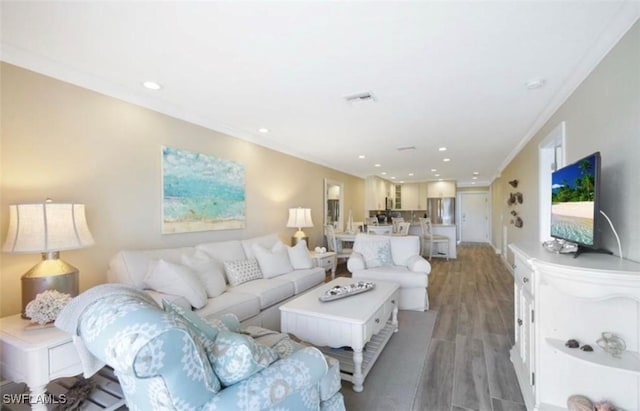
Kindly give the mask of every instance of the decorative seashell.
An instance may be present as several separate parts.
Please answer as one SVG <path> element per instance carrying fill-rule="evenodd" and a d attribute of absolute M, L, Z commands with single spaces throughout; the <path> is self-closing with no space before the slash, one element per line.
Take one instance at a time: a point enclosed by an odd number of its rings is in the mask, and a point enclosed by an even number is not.
<path fill-rule="evenodd" d="M 565 346 L 569 348 L 577 348 L 580 346 L 578 341 L 574 339 L 570 339 L 565 342 Z"/>
<path fill-rule="evenodd" d="M 598 411 L 614 411 L 617 409 L 616 408 L 613 403 L 612 403 L 608 401 L 600 401 L 595 404 L 595 410 Z"/>
<path fill-rule="evenodd" d="M 590 399 L 585 396 L 581 395 L 573 395 L 568 398 L 567 403 L 567 407 L 569 411 L 594 411 L 594 404 Z"/>
<path fill-rule="evenodd" d="M 592 352 L 593 350 L 593 349 L 590 345 L 586 344 L 582 346 L 581 345 L 580 350 L 587 352 Z"/>

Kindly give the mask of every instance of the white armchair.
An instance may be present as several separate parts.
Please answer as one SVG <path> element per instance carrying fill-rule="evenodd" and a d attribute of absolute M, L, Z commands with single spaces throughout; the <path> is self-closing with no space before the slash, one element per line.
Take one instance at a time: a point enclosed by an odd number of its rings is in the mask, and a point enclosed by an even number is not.
<path fill-rule="evenodd" d="M 420 255 L 420 238 L 416 236 L 393 236 L 357 234 L 354 244 L 353 251 L 347 262 L 347 267 L 354 280 L 383 281 L 397 283 L 400 288 L 399 309 L 421 311 L 428 310 L 429 304 L 427 291 L 428 283 L 428 276 L 431 270 L 430 263 Z"/>

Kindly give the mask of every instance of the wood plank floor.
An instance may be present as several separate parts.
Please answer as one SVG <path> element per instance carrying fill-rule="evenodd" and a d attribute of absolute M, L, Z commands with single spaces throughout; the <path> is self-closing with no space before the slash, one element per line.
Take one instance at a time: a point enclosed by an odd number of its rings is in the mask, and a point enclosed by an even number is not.
<path fill-rule="evenodd" d="M 513 343 L 513 277 L 491 247 L 485 244 L 464 244 L 458 247 L 456 260 L 433 259 L 428 291 L 431 309 L 438 311 L 438 317 L 422 377 L 412 411 L 462 411 L 477 410 L 500 411 L 526 411 L 513 367 L 509 358 L 509 350 Z M 339 275 L 349 275 L 341 264 Z"/>

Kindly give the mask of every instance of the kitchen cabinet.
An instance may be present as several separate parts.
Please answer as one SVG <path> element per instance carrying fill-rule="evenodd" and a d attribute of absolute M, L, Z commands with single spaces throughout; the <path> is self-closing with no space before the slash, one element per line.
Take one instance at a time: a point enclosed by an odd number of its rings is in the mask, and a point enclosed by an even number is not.
<path fill-rule="evenodd" d="M 419 183 L 418 186 L 418 210 L 426 210 L 427 206 L 426 202 L 428 195 L 428 183 L 424 182 L 426 183 Z"/>
<path fill-rule="evenodd" d="M 393 201 L 395 197 L 395 185 L 385 180 L 375 176 L 370 176 L 365 179 L 365 214 L 368 215 L 368 210 L 385 210 L 385 199 L 389 199 Z"/>
<path fill-rule="evenodd" d="M 440 181 L 428 183 L 427 194 L 428 197 L 433 198 L 456 197 L 456 183 L 453 181 Z"/>
<path fill-rule="evenodd" d="M 515 344 L 509 353 L 528 410 L 565 410 L 567 398 L 575 394 L 584 394 L 594 402 L 606 399 L 614 403 L 617 409 L 640 410 L 640 264 L 609 255 L 585 252 L 576 258 L 572 255 L 547 252 L 539 243 L 509 244 L 514 256 L 514 306 Z M 611 332 L 625 340 L 626 350 L 617 358 L 604 351 L 597 343 L 603 332 Z M 576 339 L 581 347 L 587 344 L 594 349 L 590 352 L 564 346 L 568 339 Z"/>
<path fill-rule="evenodd" d="M 419 195 L 418 184 L 414 183 L 406 183 L 401 185 L 401 199 L 402 197 L 401 208 L 403 210 L 415 210 L 419 209 Z"/>

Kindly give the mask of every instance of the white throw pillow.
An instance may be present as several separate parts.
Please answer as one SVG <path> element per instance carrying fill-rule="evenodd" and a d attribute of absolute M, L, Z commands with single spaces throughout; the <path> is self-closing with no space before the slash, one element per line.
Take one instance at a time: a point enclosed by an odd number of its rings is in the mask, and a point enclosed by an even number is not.
<path fill-rule="evenodd" d="M 255 243 L 251 246 L 260 267 L 263 277 L 264 278 L 271 278 L 294 271 L 289 259 L 287 248 L 282 242 L 278 241 L 270 250 L 259 244 Z"/>
<path fill-rule="evenodd" d="M 375 236 L 367 236 L 366 241 L 356 242 L 357 247 L 353 250 L 362 254 L 367 268 L 373 268 L 388 265 L 392 265 L 393 263 L 391 252 L 390 240 L 387 237 L 371 238 Z"/>
<path fill-rule="evenodd" d="M 225 269 L 230 285 L 235 286 L 252 280 L 264 278 L 256 260 L 254 259 L 245 260 L 224 261 Z"/>
<path fill-rule="evenodd" d="M 226 283 L 224 275 L 224 267 L 222 263 L 209 257 L 203 252 L 197 252 L 192 255 L 182 255 L 181 262 L 186 266 L 198 273 L 206 291 L 208 297 L 216 297 L 222 294 L 226 289 Z"/>
<path fill-rule="evenodd" d="M 203 285 L 198 274 L 189 268 L 184 266 L 168 262 L 161 259 L 150 262 L 148 270 L 144 280 L 148 287 L 156 291 L 168 294 L 182 296 L 196 309 L 202 308 L 207 303 L 207 295 Z"/>
<path fill-rule="evenodd" d="M 293 247 L 287 247 L 288 256 L 293 269 L 309 269 L 314 267 L 313 261 L 308 251 L 306 242 L 304 239 L 299 242 Z"/>

